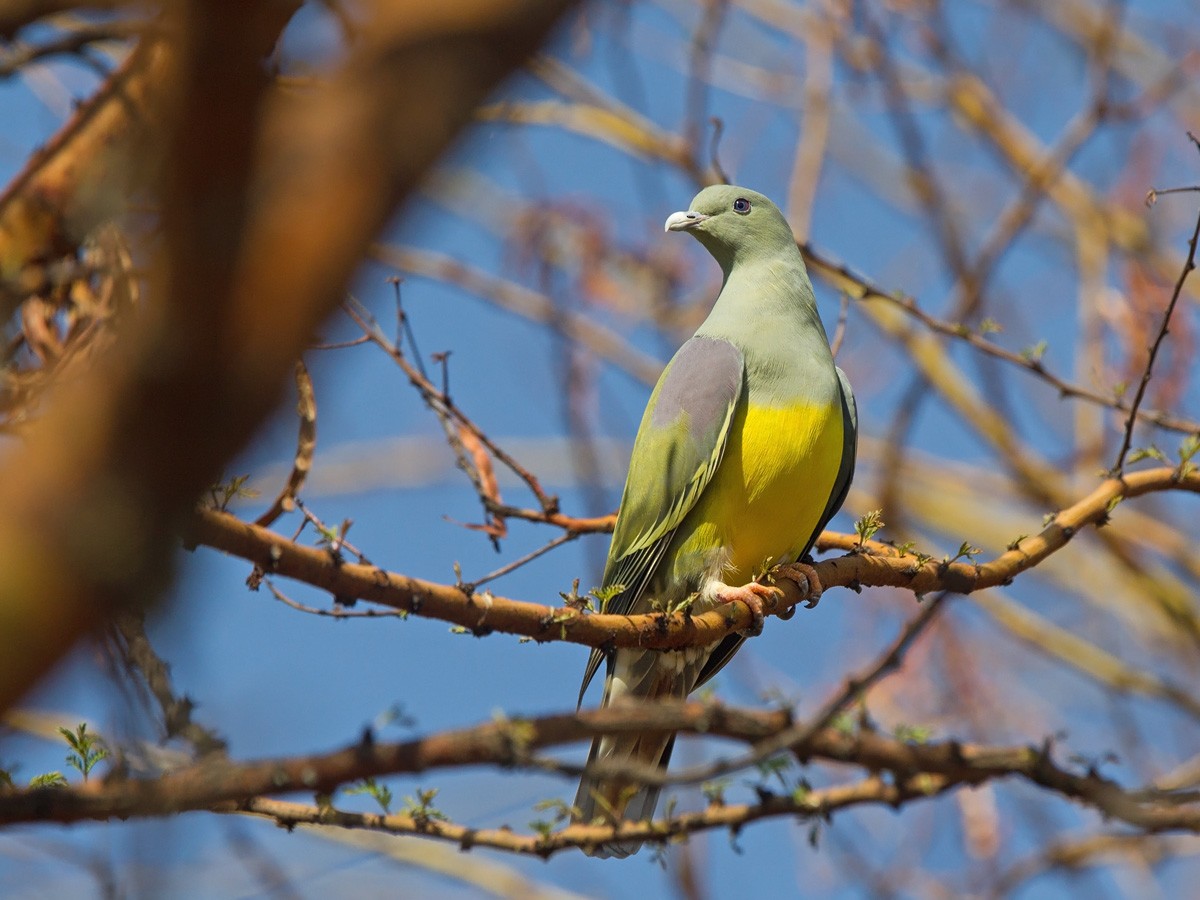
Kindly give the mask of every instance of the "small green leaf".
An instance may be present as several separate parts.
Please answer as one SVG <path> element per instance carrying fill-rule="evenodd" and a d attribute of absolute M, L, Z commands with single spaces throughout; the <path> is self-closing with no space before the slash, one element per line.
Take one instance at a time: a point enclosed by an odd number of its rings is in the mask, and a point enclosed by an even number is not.
<path fill-rule="evenodd" d="M 432 805 L 435 798 L 438 793 L 438 789 L 434 788 L 426 790 L 418 789 L 415 797 L 404 797 L 405 806 L 403 812 L 418 821 L 447 820 L 447 816 Z"/>
<path fill-rule="evenodd" d="M 843 711 L 833 718 L 830 722 L 830 727 L 836 731 L 846 736 L 851 737 L 855 736 L 858 732 L 860 723 L 859 717 L 852 714 L 853 713 Z"/>
<path fill-rule="evenodd" d="M 385 785 L 379 784 L 373 777 L 368 777 L 353 785 L 345 788 L 343 792 L 349 795 L 366 795 L 372 797 L 382 809 L 385 815 L 390 814 L 390 808 L 394 798 L 391 790 Z"/>
<path fill-rule="evenodd" d="M 626 591 L 626 586 L 622 584 L 615 584 L 603 587 L 594 587 L 588 592 L 588 596 L 595 598 L 598 604 L 599 612 L 605 613 L 610 602 L 621 594 Z"/>
<path fill-rule="evenodd" d="M 212 501 L 212 507 L 220 511 L 225 511 L 230 503 L 236 498 L 243 498 L 252 499 L 259 496 L 259 491 L 246 487 L 250 478 L 248 474 L 234 477 L 229 481 L 212 485 L 209 489 Z"/>
<path fill-rule="evenodd" d="M 1145 459 L 1153 459 L 1162 462 L 1167 462 L 1167 457 L 1160 449 L 1153 445 L 1145 448 L 1138 448 L 1131 451 L 1128 455 L 1126 462 L 1132 464 Z"/>
<path fill-rule="evenodd" d="M 1177 450 L 1180 462 L 1177 472 L 1179 478 L 1187 478 L 1195 470 L 1196 466 L 1191 460 L 1200 452 L 1200 434 L 1188 436 Z"/>
<path fill-rule="evenodd" d="M 98 737 L 87 732 L 87 723 L 79 723 L 74 731 L 61 727 L 57 730 L 65 739 L 71 751 L 65 759 L 66 763 L 81 773 L 86 783 L 93 768 L 109 755 L 109 751 Z"/>
<path fill-rule="evenodd" d="M 943 564 L 948 565 L 952 564 L 960 559 L 968 558 L 972 559 L 983 551 L 979 548 L 974 547 L 968 542 L 963 540 L 956 554 L 952 557 L 943 557 Z"/>
<path fill-rule="evenodd" d="M 530 830 L 538 834 L 544 840 L 549 840 L 555 829 L 554 823 L 544 820 L 534 820 L 529 823 Z"/>
<path fill-rule="evenodd" d="M 58 771 L 54 771 L 35 776 L 31 779 L 29 784 L 32 788 L 55 787 L 64 787 L 68 785 L 67 779 Z"/>
<path fill-rule="evenodd" d="M 878 509 L 865 513 L 855 524 L 855 530 L 858 536 L 860 545 L 871 539 L 885 524 L 881 518 L 882 510 Z"/>
<path fill-rule="evenodd" d="M 534 804 L 535 811 L 553 811 L 553 821 L 555 824 L 569 821 L 575 811 L 573 807 L 558 798 L 549 798 L 551 799 L 541 800 Z"/>
<path fill-rule="evenodd" d="M 725 793 L 731 782 L 729 778 L 722 778 L 709 781 L 702 783 L 700 788 L 703 795 L 711 805 L 722 806 L 725 802 Z"/>
<path fill-rule="evenodd" d="M 790 768 L 792 761 L 790 755 L 780 754 L 757 763 L 756 767 L 763 778 L 769 778 L 774 776 L 785 789 L 789 788 L 785 775 L 786 771 Z"/>
<path fill-rule="evenodd" d="M 903 724 L 898 724 L 894 730 L 893 734 L 896 739 L 906 743 L 917 744 L 924 744 L 928 742 L 933 734 L 933 729 L 927 726 Z"/>
<path fill-rule="evenodd" d="M 1026 362 L 1034 366 L 1039 366 L 1048 347 L 1046 340 L 1042 340 L 1037 343 L 1021 350 L 1020 355 Z"/>

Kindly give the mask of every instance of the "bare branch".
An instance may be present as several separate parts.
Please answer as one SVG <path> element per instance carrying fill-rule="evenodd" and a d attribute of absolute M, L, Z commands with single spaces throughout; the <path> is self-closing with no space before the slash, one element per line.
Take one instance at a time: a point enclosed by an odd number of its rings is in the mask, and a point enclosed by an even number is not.
<path fill-rule="evenodd" d="M 316 417 L 317 411 L 312 378 L 303 360 L 297 360 L 295 366 L 295 381 L 297 392 L 297 417 L 299 421 L 296 450 L 291 471 L 283 488 L 270 507 L 254 521 L 256 525 L 269 528 L 279 516 L 295 508 L 295 499 L 311 470 L 316 444 Z"/>
<path fill-rule="evenodd" d="M 458 587 L 405 576 L 374 567 L 335 560 L 326 550 L 301 546 L 274 533 L 214 510 L 198 510 L 193 519 L 188 540 L 250 560 L 269 575 L 284 575 L 326 590 L 336 597 L 361 599 L 458 624 L 479 635 L 497 632 L 525 635 L 540 640 L 561 640 L 596 647 L 635 647 L 668 649 L 709 644 L 752 626 L 752 613 L 743 603 L 733 603 L 695 617 L 682 612 L 628 616 L 597 614 L 509 599 L 489 593 L 467 594 Z M 1066 545 L 1084 526 L 1106 522 L 1118 501 L 1158 491 L 1179 490 L 1200 493 L 1200 471 L 1181 472 L 1163 467 L 1109 479 L 1076 504 L 1059 512 L 1039 534 L 1022 539 L 1016 547 L 985 563 L 923 561 L 883 545 L 870 545 L 877 553 L 855 553 L 814 564 L 823 586 L 895 586 L 920 594 L 943 590 L 966 593 L 1008 583 Z M 777 615 L 808 599 L 792 581 L 782 577 L 775 586 L 779 596 L 765 611 Z"/>
<path fill-rule="evenodd" d="M 587 712 L 529 719 L 509 719 L 399 743 L 376 743 L 368 734 L 361 742 L 331 753 L 236 764 L 214 758 L 151 780 L 112 780 L 71 787 L 26 789 L 0 794 L 0 822 L 74 821 L 163 815 L 193 809 L 285 813 L 286 808 L 261 803 L 263 795 L 308 791 L 328 794 L 344 783 L 367 777 L 487 764 L 542 769 L 532 759 L 532 751 L 578 742 L 597 735 L 659 730 L 713 735 L 753 742 L 768 739 L 791 725 L 787 713 L 750 711 L 697 703 L 623 705 Z M 471 834 L 431 817 L 407 816 L 385 821 L 378 817 L 340 819 L 330 810 L 328 824 L 374 827 L 543 854 L 569 846 L 584 846 L 614 839 L 658 839 L 714 827 L 734 827 L 766 817 L 784 815 L 823 815 L 845 806 L 879 802 L 895 806 L 999 778 L 1016 777 L 1149 833 L 1200 830 L 1200 797 L 1197 793 L 1126 789 L 1091 770 L 1076 773 L 1053 762 L 1051 743 L 1038 747 L 998 747 L 954 742 L 914 743 L 868 731 L 852 734 L 824 728 L 788 748 L 800 761 L 820 760 L 856 766 L 891 777 L 788 796 L 769 796 L 753 806 L 714 805 L 703 811 L 653 822 L 623 822 L 616 826 L 572 825 L 560 831 L 514 844 L 511 840 L 471 840 Z M 303 821 L 322 821 L 306 809 Z"/>

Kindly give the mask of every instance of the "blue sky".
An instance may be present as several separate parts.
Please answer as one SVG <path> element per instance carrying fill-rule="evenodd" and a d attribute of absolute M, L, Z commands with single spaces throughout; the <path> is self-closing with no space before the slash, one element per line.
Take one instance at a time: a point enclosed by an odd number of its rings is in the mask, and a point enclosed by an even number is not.
<path fill-rule="evenodd" d="M 236 758 L 315 752 L 343 745 L 397 703 L 416 727 L 388 726 L 382 735 L 396 738 L 489 720 L 495 712 L 537 714 L 570 709 L 586 657 L 584 647 L 453 635 L 446 624 L 417 618 L 335 621 L 301 614 L 243 586 L 250 565 L 203 549 L 181 555 L 181 578 L 151 634 L 181 688 L 198 702 L 197 718 L 222 732 Z M 300 895 L 481 897 L 459 882 L 264 823 L 196 813 L 164 821 L 11 829 L 0 837 L 0 894 L 22 898 L 94 890 L 88 861 L 107 860 L 146 895 L 253 897 L 265 894 L 255 868 L 239 861 L 248 842 L 285 869 Z M 354 520 L 350 537 L 376 564 L 414 576 L 450 582 L 456 562 L 469 580 L 537 546 L 553 535 L 517 522 L 498 556 L 484 538 L 454 523 L 478 521 L 479 505 L 468 482 L 448 464 L 415 487 L 400 473 L 392 485 L 336 494 L 321 492 L 322 464 L 364 452 L 386 471 L 389 438 L 436 444 L 440 427 L 393 364 L 370 346 L 309 353 L 317 389 L 319 438 L 310 504 L 326 521 Z M 667 214 L 686 207 L 697 186 L 663 166 L 632 159 L 600 141 L 550 128 L 481 124 L 448 156 L 448 168 L 469 168 L 521 200 L 568 205 L 620 246 L 676 255 L 688 269 L 682 293 L 715 295 L 720 273 L 697 244 L 661 230 Z M 753 825 L 731 849 L 728 834 L 692 838 L 713 897 L 742 893 L 749 877 L 760 896 L 858 896 L 843 874 L 857 865 L 902 866 L 922 857 L 935 874 L 970 871 L 962 828 L 947 799 L 896 812 L 874 809 L 838 816 L 812 850 L 806 825 L 783 821 Z M 402 290 L 423 354 L 449 349 L 455 401 L 497 439 L 555 439 L 566 432 L 557 387 L 564 347 L 545 330 L 441 282 L 413 277 Z M 866 600 L 840 590 L 788 622 L 772 621 L 718 679 L 722 699 L 754 705 L 770 690 L 810 711 L 890 640 L 914 606 L 910 595 L 882 594 Z M 813 217 L 813 243 L 885 285 L 914 294 L 932 312 L 947 309 L 950 280 L 911 204 L 880 204 L 875 183 L 849 163 L 834 161 L 825 168 Z M 551 52 L 665 129 L 680 126 L 684 81 L 679 64 L 693 18 L 667 3 L 634 5 L 628 14 L 591 8 L 586 42 L 576 29 L 559 36 Z M 991 4 L 961 4 L 952 13 L 953 34 L 1013 95 L 1032 134 L 1053 141 L 1087 89 L 1083 61 L 1046 30 L 1031 25 L 1019 47 L 988 46 Z M 1077 326 L 1069 298 L 1077 290 L 1074 272 L 1053 238 L 1064 225 L 1046 213 L 1006 259 L 988 312 L 1007 327 L 1000 339 L 1015 350 L 1046 338 L 1048 362 L 1069 373 Z M 798 117 L 789 101 L 772 107 L 723 88 L 711 90 L 711 111 L 726 122 L 720 157 L 734 179 L 779 199 L 785 195 Z M 439 787 L 438 805 L 457 822 L 526 829 L 539 799 L 572 796 L 575 785 L 547 776 L 467 770 L 391 781 L 398 799 L 422 787 Z M 533 281 L 507 245 L 478 221 L 417 193 L 388 230 L 387 240 L 442 252 L 515 280 Z M 117 738 L 147 735 L 94 648 L 83 647 L 27 703 Z M 646 853 L 620 864 L 564 853 L 545 863 L 476 851 L 535 880 L 592 897 L 661 896 L 671 891 L 672 876 Z M 858 388 L 864 433 L 879 438 L 908 382 L 896 351 L 852 308 L 840 362 Z M 954 186 L 954 204 L 997 212 L 1009 198 L 997 164 L 941 112 L 920 112 L 933 155 L 965 178 Z M 592 536 L 568 545 L 492 585 L 504 595 L 548 602 L 577 578 L 595 585 L 607 539 Z M 7 180 L 57 124 L 31 82 L 15 79 L 0 84 L 0 177 Z M 1057 460 L 1070 451 L 1069 418 L 1052 392 L 1018 372 L 1004 390 L 1021 430 L 1040 453 Z M 1112 725 L 1094 720 L 1097 699 L 1061 668 L 1029 654 L 1016 705 L 1037 685 L 1048 701 L 1063 698 L 1062 723 L 1088 747 Z M 597 374 L 592 423 L 599 436 L 628 445 L 650 389 L 625 374 L 592 362 Z M 1018 787 L 991 798 L 1014 824 L 1004 858 L 1017 859 L 1046 840 L 1019 812 L 1032 803 L 1045 809 L 1045 828 L 1072 831 L 1091 820 L 1067 804 Z M 986 463 L 990 452 L 949 410 L 928 403 L 916 423 L 911 445 L 956 463 Z M 740 13 L 722 30 L 719 55 L 796 75 L 795 46 Z M 877 91 L 854 87 L 855 75 L 839 69 L 841 115 L 879 143 L 868 150 L 894 156 L 897 148 Z M 1115 186 L 1140 134 L 1118 128 L 1081 153 L 1075 169 L 1106 192 Z M 295 420 L 285 407 L 229 472 L 266 473 L 287 465 L 294 443 Z M 62 766 L 63 747 L 15 735 L 0 743 L 0 764 L 19 763 L 19 777 Z M 587 307 L 590 314 L 665 362 L 673 343 L 636 316 Z M 1157 153 L 1149 178 L 1156 187 L 1195 180 L 1194 154 L 1182 139 Z M 617 502 L 620 474 L 611 472 L 599 500 L 567 478 L 548 484 L 568 511 L 600 512 Z M 284 59 L 316 59 L 330 48 L 323 21 L 307 12 L 290 32 Z M 386 268 L 366 264 L 353 289 L 383 321 L 390 321 L 392 298 Z M 1123 887 L 1108 876 L 1040 879 L 1024 896 L 1061 896 Z M 1035 706 L 1028 725 L 1017 714 L 986 735 L 991 740 L 1039 741 L 1044 710 Z M 1175 729 L 1169 743 L 1185 746 L 1195 733 L 1151 705 L 1128 713 Z M 965 635 L 988 633 L 988 619 L 964 600 L 950 613 Z M 550 90 L 529 76 L 518 76 L 502 91 L 508 98 L 547 99 Z M 1061 87 L 1030 103 L 1022 66 L 1037 64 L 1037 75 Z M 1155 227 L 1177 230 L 1192 211 L 1159 205 Z M 1134 23 L 1187 5 L 1134 3 L 1128 12 Z M 57 65 L 49 73 L 76 91 L 87 91 L 89 76 Z M 838 298 L 818 285 L 822 314 L 832 334 Z M 714 748 L 688 740 L 675 760 L 696 762 Z M 1175 868 L 1160 882 L 1169 897 L 1194 871 Z M 354 335 L 351 323 L 335 318 L 324 332 L 330 341 Z M 323 606 L 319 593 L 281 583 L 294 598 Z M 973 375 L 976 359 L 957 346 L 951 355 Z M 1197 388 L 1190 383 L 1181 408 L 1196 410 Z M 560 271 L 553 282 L 568 295 L 572 275 Z M 1016 592 L 1037 605 L 1038 589 L 1019 585 Z M 1075 613 L 1055 607 L 1043 610 L 1067 623 Z M 278 486 L 264 478 L 254 484 L 269 498 Z M 363 798 L 341 798 L 346 808 L 371 808 Z M 908 707 L 916 717 L 933 701 L 917 698 Z M 844 512 L 833 526 L 848 531 L 853 518 Z M 750 797 L 748 776 L 730 789 Z M 411 460 L 396 458 L 397 473 L 410 472 Z M 1033 532 L 1041 511 L 1024 511 Z"/>

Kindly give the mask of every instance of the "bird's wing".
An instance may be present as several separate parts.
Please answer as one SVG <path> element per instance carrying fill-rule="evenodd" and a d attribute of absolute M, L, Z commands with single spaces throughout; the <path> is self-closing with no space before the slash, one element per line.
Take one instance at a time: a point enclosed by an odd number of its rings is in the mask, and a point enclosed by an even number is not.
<path fill-rule="evenodd" d="M 809 550 L 829 522 L 840 509 L 846 498 L 855 470 L 858 441 L 858 423 L 856 401 L 848 379 L 840 367 L 835 367 L 842 395 L 843 439 L 842 455 L 836 478 L 826 507 L 817 525 L 806 546 Z"/>
<path fill-rule="evenodd" d="M 741 351 L 729 341 L 708 337 L 693 337 L 680 348 L 659 380 L 647 406 L 633 448 L 628 475 L 603 580 L 604 587 L 623 586 L 623 590 L 607 602 L 604 611 L 616 614 L 631 613 L 652 579 L 675 532 L 711 480 L 721 460 L 732 421 L 743 392 L 744 360 Z M 605 655 L 598 648 L 591 653 L 581 689 L 580 699 Z"/>
<path fill-rule="evenodd" d="M 855 399 L 848 380 L 841 368 L 835 367 L 840 388 L 843 428 L 843 442 L 840 463 L 826 506 L 812 534 L 807 541 L 801 555 L 807 553 L 825 527 L 842 505 L 847 495 L 854 472 L 857 452 L 857 411 Z M 699 687 L 714 676 L 735 654 L 745 639 L 743 635 L 733 634 L 722 640 L 707 658 L 697 677 L 695 687 Z"/>

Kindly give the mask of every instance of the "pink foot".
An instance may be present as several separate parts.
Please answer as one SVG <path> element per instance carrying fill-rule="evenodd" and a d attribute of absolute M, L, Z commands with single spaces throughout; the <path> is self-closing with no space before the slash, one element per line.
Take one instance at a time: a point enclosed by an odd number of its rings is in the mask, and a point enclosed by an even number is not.
<path fill-rule="evenodd" d="M 748 606 L 752 615 L 752 624 L 744 633 L 750 635 L 757 635 L 762 632 L 764 620 L 763 598 L 777 599 L 778 592 L 775 588 L 755 582 L 740 586 L 731 586 L 725 585 L 717 589 L 715 593 L 715 599 L 720 603 L 729 603 L 740 601 Z"/>

